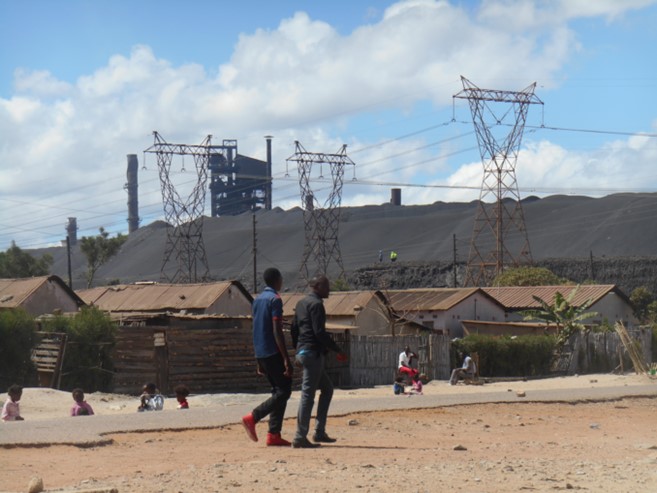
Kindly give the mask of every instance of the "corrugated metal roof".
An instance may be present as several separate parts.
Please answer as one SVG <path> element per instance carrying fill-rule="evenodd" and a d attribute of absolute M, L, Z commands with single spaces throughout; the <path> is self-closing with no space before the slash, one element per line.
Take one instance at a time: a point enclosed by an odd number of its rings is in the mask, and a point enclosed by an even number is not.
<path fill-rule="evenodd" d="M 232 286 L 243 292 L 247 299 L 251 299 L 250 295 L 237 281 L 226 281 L 222 282 L 197 284 L 143 284 L 111 286 L 80 291 L 79 294 L 83 299 L 93 301 L 94 305 L 105 311 L 116 312 L 183 310 L 202 310 L 208 308 Z"/>
<path fill-rule="evenodd" d="M 485 292 L 495 299 L 507 309 L 512 310 L 535 309 L 540 307 L 540 303 L 533 299 L 534 295 L 548 303 L 552 303 L 557 292 L 560 292 L 563 296 L 567 298 L 573 290 L 577 289 L 577 286 L 561 286 L 534 286 L 512 287 L 492 287 L 482 288 Z M 572 301 L 572 305 L 577 307 L 583 305 L 586 301 L 591 300 L 595 303 L 611 292 L 621 295 L 626 300 L 626 296 L 617 289 L 615 285 L 580 285 Z"/>
<path fill-rule="evenodd" d="M 377 291 L 339 291 L 330 293 L 329 298 L 324 300 L 324 305 L 327 315 L 332 316 L 353 316 L 357 314 L 359 308 L 363 308 L 370 302 L 372 298 L 381 294 Z M 283 304 L 284 316 L 293 316 L 295 307 L 298 302 L 308 294 L 306 293 L 281 293 Z"/>
<path fill-rule="evenodd" d="M 76 301 L 80 304 L 82 301 L 74 291 L 69 288 L 63 280 L 57 276 L 46 276 L 16 279 L 0 279 L 0 308 L 16 308 L 20 306 L 36 291 L 44 284 L 48 282 L 56 283 Z"/>
<path fill-rule="evenodd" d="M 441 311 L 448 310 L 468 297 L 479 291 L 479 288 L 429 288 L 425 289 L 391 290 L 385 291 L 391 303 L 392 308 L 398 313 L 417 311 Z"/>

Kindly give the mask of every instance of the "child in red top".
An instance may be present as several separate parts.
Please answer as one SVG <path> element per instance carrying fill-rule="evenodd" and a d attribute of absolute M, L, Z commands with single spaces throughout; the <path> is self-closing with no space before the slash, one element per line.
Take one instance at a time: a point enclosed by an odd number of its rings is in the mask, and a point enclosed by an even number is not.
<path fill-rule="evenodd" d="M 189 409 L 189 405 L 186 398 L 190 394 L 189 390 L 186 386 L 181 384 L 177 386 L 174 390 L 176 394 L 176 398 L 179 404 L 178 409 Z"/>

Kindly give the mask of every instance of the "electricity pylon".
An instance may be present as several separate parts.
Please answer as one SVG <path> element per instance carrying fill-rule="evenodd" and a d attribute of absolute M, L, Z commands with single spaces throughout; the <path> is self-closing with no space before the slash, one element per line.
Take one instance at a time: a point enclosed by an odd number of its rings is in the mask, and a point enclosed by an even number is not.
<path fill-rule="evenodd" d="M 143 152 L 156 154 L 162 192 L 165 220 L 170 226 L 167 230 L 167 237 L 160 278 L 173 283 L 192 283 L 207 280 L 209 271 L 207 258 L 202 235 L 203 225 L 203 216 L 210 154 L 213 148 L 210 134 L 198 145 L 172 144 L 167 142 L 155 131 L 153 145 Z M 174 154 L 184 156 L 189 155 L 193 157 L 197 178 L 195 185 L 189 195 L 185 198 L 181 197 L 171 181 L 170 170 Z M 171 276 L 167 274 L 167 263 L 176 260 L 176 270 Z"/>
<path fill-rule="evenodd" d="M 480 89 L 462 75 L 463 90 L 452 97 L 468 100 L 477 137 L 484 172 L 471 243 L 465 281 L 465 286 L 486 286 L 506 267 L 532 263 L 532 259 L 515 172 L 517 159 L 529 106 L 529 104 L 544 104 L 534 93 L 536 82 L 521 91 L 509 91 Z"/>
<path fill-rule="evenodd" d="M 338 237 L 340 214 L 341 196 L 345 166 L 356 164 L 347 156 L 345 144 L 336 154 L 315 153 L 307 152 L 299 142 L 295 140 L 295 154 L 287 158 L 287 162 L 293 162 L 297 164 L 304 221 L 305 243 L 300 273 L 306 281 L 316 275 L 328 275 L 329 264 L 334 260 L 339 270 L 339 278 L 344 278 L 344 269 Z M 327 164 L 331 175 L 330 191 L 326 199 L 321 204 L 311 186 L 312 171 L 319 165 L 320 169 L 318 179 L 323 179 L 323 166 Z"/>

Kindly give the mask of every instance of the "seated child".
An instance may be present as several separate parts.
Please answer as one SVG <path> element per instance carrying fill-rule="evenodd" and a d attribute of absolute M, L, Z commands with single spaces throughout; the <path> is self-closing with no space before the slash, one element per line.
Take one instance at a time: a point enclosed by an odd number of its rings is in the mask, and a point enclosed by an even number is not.
<path fill-rule="evenodd" d="M 84 393 L 82 389 L 77 388 L 72 391 L 72 396 L 74 400 L 74 404 L 70 412 L 70 416 L 81 416 L 94 415 L 93 409 L 84 399 Z"/>
<path fill-rule="evenodd" d="M 20 416 L 19 402 L 22 395 L 22 387 L 14 384 L 9 387 L 7 393 L 8 395 L 7 400 L 3 406 L 1 416 L 2 421 L 22 421 L 25 419 Z"/>
<path fill-rule="evenodd" d="M 189 409 L 189 405 L 186 399 L 190 392 L 186 385 L 180 384 L 174 390 L 176 394 L 176 398 L 179 404 L 178 409 Z"/>
<path fill-rule="evenodd" d="M 413 382 L 412 386 L 411 393 L 413 393 L 421 395 L 423 394 L 423 384 L 421 379 L 424 375 L 417 374 L 413 376 Z"/>
<path fill-rule="evenodd" d="M 164 401 L 163 396 L 162 396 L 154 383 L 148 383 L 144 385 L 142 394 L 140 398 L 140 405 L 138 408 L 138 412 L 149 411 L 158 411 L 163 409 Z"/>
<path fill-rule="evenodd" d="M 395 395 L 405 394 L 405 389 L 403 381 L 403 377 L 400 376 L 395 379 L 395 381 L 393 385 L 393 390 Z"/>

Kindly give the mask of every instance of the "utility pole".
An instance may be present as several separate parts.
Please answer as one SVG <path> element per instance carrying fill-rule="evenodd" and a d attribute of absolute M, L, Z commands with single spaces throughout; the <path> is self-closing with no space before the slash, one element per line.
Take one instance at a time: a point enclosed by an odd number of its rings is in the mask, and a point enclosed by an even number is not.
<path fill-rule="evenodd" d="M 590 276 L 591 280 L 595 280 L 594 272 L 593 255 L 592 250 L 590 250 Z"/>
<path fill-rule="evenodd" d="M 457 286 L 457 270 L 456 272 L 457 264 L 457 255 L 456 240 L 456 236 L 457 235 L 453 234 L 453 287 L 456 288 Z"/>
<path fill-rule="evenodd" d="M 257 245 L 256 222 L 256 216 L 254 211 L 252 216 L 253 232 L 253 243 L 252 247 L 253 263 L 253 290 L 254 294 L 258 292 L 257 279 Z"/>

